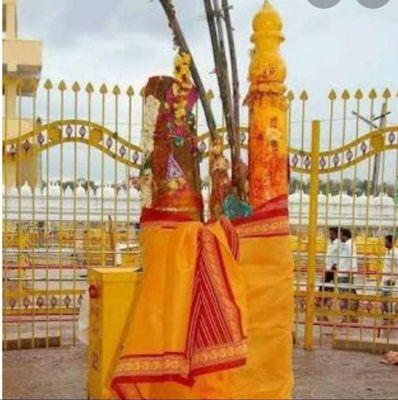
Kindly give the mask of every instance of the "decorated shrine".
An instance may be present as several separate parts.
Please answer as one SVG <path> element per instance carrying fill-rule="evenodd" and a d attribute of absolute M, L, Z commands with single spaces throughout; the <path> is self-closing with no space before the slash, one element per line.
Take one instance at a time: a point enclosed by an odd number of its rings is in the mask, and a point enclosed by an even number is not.
<path fill-rule="evenodd" d="M 120 398 L 176 399 L 181 398 L 290 398 L 292 385 L 291 357 L 292 345 L 292 261 L 289 236 L 287 202 L 288 191 L 285 80 L 286 71 L 279 53 L 279 45 L 283 39 L 281 19 L 268 1 L 254 18 L 252 42 L 254 46 L 249 75 L 250 87 L 245 103 L 250 108 L 249 139 L 249 167 L 238 156 L 232 120 L 230 141 L 231 159 L 226 158 L 222 138 L 216 134 L 211 137 L 210 158 L 211 189 L 210 202 L 211 220 L 204 221 L 197 138 L 192 110 L 200 95 L 200 80 L 193 84 L 191 69 L 193 61 L 187 49 L 182 49 L 175 59 L 174 77 L 160 76 L 150 78 L 144 90 L 145 117 L 142 143 L 143 159 L 140 177 L 132 182 L 141 192 L 141 244 L 143 251 L 144 271 L 134 295 L 130 295 L 131 308 L 120 317 L 123 325 L 112 363 L 103 382 L 108 391 Z M 98 280 L 92 274 L 91 289 L 97 294 Z M 99 358 L 96 347 L 91 347 L 91 358 Z M 95 309 L 97 301 L 94 295 L 90 310 Z M 224 83 L 220 77 L 220 89 Z"/>
<path fill-rule="evenodd" d="M 293 397 L 357 397 L 371 392 L 387 399 L 394 394 L 395 373 L 364 352 L 385 353 L 382 363 L 395 364 L 398 347 L 398 247 L 398 139 L 396 87 L 383 88 L 393 77 L 387 40 L 379 42 L 380 35 L 392 36 L 394 1 L 379 0 L 380 10 L 357 13 L 355 19 L 346 18 L 347 10 L 368 7 L 367 0 L 352 2 L 312 0 L 301 2 L 250 0 L 149 1 L 79 2 L 79 7 L 47 1 L 19 2 L 24 11 L 17 16 L 18 0 L 3 0 L 3 273 L 4 398 L 175 399 L 289 399 Z M 345 17 L 332 20 L 350 29 L 368 22 L 368 13 L 384 27 L 366 40 L 377 56 L 372 69 L 369 54 L 360 54 L 362 34 L 327 48 L 324 34 L 345 35 L 344 29 L 331 30 L 329 25 L 301 23 L 334 11 Z M 358 73 L 347 53 L 370 64 L 360 71 L 370 89 L 325 89 L 325 68 L 341 73 L 357 83 Z M 42 42 L 18 37 L 17 18 L 27 32 L 52 43 L 44 52 L 47 78 L 42 80 Z M 349 371 L 355 379 L 349 388 L 334 384 Z M 82 64 L 79 58 L 94 37 L 99 39 Z M 281 54 L 286 32 L 288 67 Z M 382 374 L 384 379 L 367 385 L 371 374 Z M 281 15 L 286 22 L 297 21 L 285 31 Z M 91 8 L 89 25 L 83 11 Z M 305 42 L 306 54 L 296 51 Z M 89 71 L 79 78 L 71 73 Z M 363 351 L 359 357 L 347 350 Z M 63 70 L 63 80 L 55 80 Z"/>

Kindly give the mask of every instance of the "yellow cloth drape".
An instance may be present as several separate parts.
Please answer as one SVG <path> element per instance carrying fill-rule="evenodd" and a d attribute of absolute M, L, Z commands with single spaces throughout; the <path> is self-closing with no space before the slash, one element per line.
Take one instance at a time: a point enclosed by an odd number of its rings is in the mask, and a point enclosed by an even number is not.
<path fill-rule="evenodd" d="M 239 265 L 234 261 L 228 246 L 227 240 L 219 223 L 209 227 L 220 242 L 229 282 L 242 314 L 247 316 L 247 325 L 245 329 L 247 336 L 246 364 L 240 367 L 196 376 L 192 386 L 170 381 L 139 384 L 139 394 L 133 386 L 124 386 L 124 398 L 139 397 L 153 399 L 286 399 L 291 398 L 293 382 L 292 367 L 293 267 L 291 253 L 286 209 L 276 212 L 274 203 L 264 221 L 260 218 L 242 229 L 238 227 L 241 236 Z M 143 230 L 143 247 L 149 249 L 145 259 L 147 270 L 141 293 L 150 293 L 151 299 L 141 297 L 141 305 L 132 318 L 122 354 L 154 352 L 153 343 L 157 343 L 156 351 L 160 352 L 166 347 L 174 351 L 180 351 L 185 337 L 190 298 L 188 294 L 192 292 L 192 266 L 197 253 L 196 232 L 202 225 L 194 222 L 184 222 L 177 230 L 155 229 Z M 148 332 L 141 322 L 149 319 L 156 328 Z"/>
<path fill-rule="evenodd" d="M 290 253 L 290 242 L 288 236 L 245 239 L 241 241 L 241 254 L 240 267 L 245 279 L 247 290 L 248 324 L 247 332 L 248 338 L 247 365 L 237 369 L 200 377 L 190 393 L 186 393 L 186 398 L 217 399 L 291 399 L 293 385 L 292 362 L 292 326 L 293 308 L 292 261 Z M 173 389 L 163 392 L 167 396 L 173 397 Z"/>
<path fill-rule="evenodd" d="M 245 363 L 246 345 L 245 323 L 246 307 L 245 285 L 240 272 L 240 268 L 231 251 L 223 228 L 219 222 L 206 226 L 197 222 L 184 222 L 172 227 L 151 226 L 143 229 L 142 238 L 146 270 L 137 304 L 122 342 L 122 349 L 117 361 L 112 381 L 112 389 L 121 398 L 179 398 L 185 398 L 202 374 L 224 369 L 236 367 Z M 220 306 L 215 312 L 215 319 L 210 319 L 209 325 L 200 320 L 193 326 L 194 334 L 188 332 L 193 316 L 192 306 L 195 289 L 196 275 L 201 261 L 200 257 L 204 257 L 210 274 L 204 277 L 212 282 L 205 289 L 216 287 L 214 291 L 209 290 L 209 297 L 214 297 L 214 302 L 202 306 L 211 313 L 212 305 Z M 189 338 L 198 337 L 198 329 L 207 336 L 210 331 L 215 332 L 210 345 L 200 345 L 206 338 L 199 337 L 199 349 L 196 348 L 192 354 L 186 351 Z M 225 329 L 231 332 L 231 338 L 223 339 L 217 336 Z M 225 319 L 226 323 L 220 328 L 216 325 Z M 218 260 L 222 261 L 223 269 L 219 268 Z M 170 387 L 170 394 L 165 394 Z"/>

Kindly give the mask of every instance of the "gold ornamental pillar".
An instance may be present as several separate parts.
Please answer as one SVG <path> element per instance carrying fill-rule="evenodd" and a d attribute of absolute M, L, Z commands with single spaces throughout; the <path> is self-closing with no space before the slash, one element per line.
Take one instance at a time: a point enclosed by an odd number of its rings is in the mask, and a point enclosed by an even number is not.
<path fill-rule="evenodd" d="M 249 107 L 249 179 L 250 187 L 249 194 L 250 204 L 254 207 L 260 206 L 265 202 L 281 195 L 287 195 L 288 189 L 287 117 L 287 104 L 285 96 L 286 88 L 284 84 L 286 76 L 286 68 L 280 53 L 280 44 L 284 41 L 281 18 L 272 6 L 269 1 L 265 1 L 264 5 L 254 18 L 253 23 L 253 32 L 251 40 L 254 45 L 249 72 L 250 89 L 245 102 Z"/>

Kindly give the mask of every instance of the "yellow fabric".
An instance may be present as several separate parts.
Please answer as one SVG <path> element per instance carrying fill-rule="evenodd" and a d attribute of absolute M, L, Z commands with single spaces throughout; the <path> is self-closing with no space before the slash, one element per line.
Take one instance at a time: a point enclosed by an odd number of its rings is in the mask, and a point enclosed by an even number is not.
<path fill-rule="evenodd" d="M 155 227 L 150 227 L 143 229 L 142 242 L 146 271 L 142 281 L 141 292 L 142 296 L 138 300 L 134 314 L 131 316 L 125 336 L 122 340 L 123 346 L 120 356 L 135 354 L 161 354 L 166 350 L 170 352 L 181 352 L 185 349 L 191 297 L 195 270 L 199 229 L 203 228 L 203 224 L 196 222 L 183 222 L 174 229 Z M 231 254 L 224 231 L 220 223 L 205 226 L 217 237 L 228 280 L 242 314 L 246 316 L 246 292 L 244 280 L 240 272 L 240 267 Z M 139 396 L 150 399 L 167 398 L 191 398 L 197 394 L 192 393 L 192 388 L 178 383 L 138 383 L 139 394 L 133 384 L 123 384 L 123 391 L 128 398 L 135 398 Z M 114 376 L 120 375 L 124 368 L 129 367 L 127 362 L 117 364 Z M 243 319 L 243 329 L 245 332 L 245 320 Z"/>
<path fill-rule="evenodd" d="M 178 230 L 155 229 L 143 230 L 142 239 L 144 262 L 146 269 L 141 292 L 151 293 L 150 302 L 143 297 L 138 301 L 145 302 L 145 307 L 137 306 L 135 315 L 131 325 L 134 335 L 127 335 L 125 345 L 125 352 L 135 352 L 144 354 L 149 351 L 155 353 L 162 351 L 164 347 L 163 338 L 168 338 L 170 351 L 180 351 L 183 347 L 185 335 L 184 329 L 186 325 L 185 321 L 189 318 L 189 298 L 180 294 L 192 291 L 193 270 L 195 263 L 198 223 L 186 223 Z M 140 328 L 134 321 L 143 321 L 149 318 L 156 323 L 157 329 L 149 331 Z M 179 280 L 173 279 L 176 271 L 179 271 Z M 152 348 L 157 343 L 159 348 Z M 134 338 L 130 344 L 129 338 Z M 174 315 L 169 313 L 176 311 Z M 163 283 L 168 281 L 169 285 Z M 169 307 L 172 303 L 173 307 Z"/>
<path fill-rule="evenodd" d="M 291 399 L 293 385 L 292 364 L 292 352 L 293 284 L 292 278 L 293 270 L 293 262 L 290 249 L 290 241 L 288 236 L 245 239 L 241 241 L 241 255 L 240 266 L 245 279 L 247 291 L 248 323 L 248 350 L 246 366 L 230 371 L 201 377 L 193 390 L 194 398 L 203 398 L 212 399 L 219 398 L 242 399 Z"/>
<path fill-rule="evenodd" d="M 139 385 L 144 398 L 157 399 L 252 399 L 275 398 L 286 399 L 291 398 L 293 382 L 292 369 L 292 348 L 293 284 L 292 280 L 293 268 L 289 236 L 253 238 L 241 240 L 240 262 L 238 268 L 228 268 L 228 277 L 243 309 L 246 299 L 248 315 L 247 328 L 248 343 L 247 362 L 245 366 L 227 371 L 198 376 L 193 387 L 188 387 L 174 382 Z M 147 309 L 144 315 L 134 317 L 130 328 L 140 332 L 139 347 L 141 353 L 148 349 L 144 346 L 156 335 L 161 340 L 163 329 L 179 330 L 174 327 L 186 323 L 180 315 L 186 315 L 188 305 L 185 298 L 179 295 L 188 289 L 191 282 L 191 267 L 196 248 L 194 232 L 200 224 L 196 223 L 187 223 L 176 231 L 153 230 L 144 232 L 144 246 L 153 249 L 146 261 L 148 269 L 144 284 L 150 287 L 156 302 L 151 302 L 153 309 Z M 161 280 L 168 278 L 172 280 L 174 268 L 188 269 L 186 282 L 175 282 L 165 294 L 159 290 Z M 146 332 L 133 321 L 143 317 L 156 319 L 159 327 L 159 332 Z M 181 314 L 168 315 L 167 306 L 170 302 L 179 303 Z M 218 223 L 213 230 L 224 244 L 222 251 L 228 253 L 225 238 Z M 181 350 L 181 337 L 175 337 L 173 344 L 176 350 Z M 245 287 L 241 286 L 241 277 L 244 277 Z M 169 246 L 172 242 L 177 247 Z M 155 269 L 157 274 L 151 274 Z M 232 261 L 228 266 L 233 266 Z"/>

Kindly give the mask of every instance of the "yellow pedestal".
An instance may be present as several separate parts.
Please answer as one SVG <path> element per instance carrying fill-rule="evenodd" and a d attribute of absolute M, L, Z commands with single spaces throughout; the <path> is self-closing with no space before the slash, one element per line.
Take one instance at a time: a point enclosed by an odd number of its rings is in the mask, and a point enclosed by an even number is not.
<path fill-rule="evenodd" d="M 89 337 L 88 360 L 88 399 L 110 399 L 111 395 L 106 386 L 108 378 L 109 369 L 113 361 L 123 328 L 133 303 L 140 279 L 140 273 L 134 272 L 134 268 L 94 268 L 89 271 L 89 284 L 91 288 L 89 314 Z"/>

